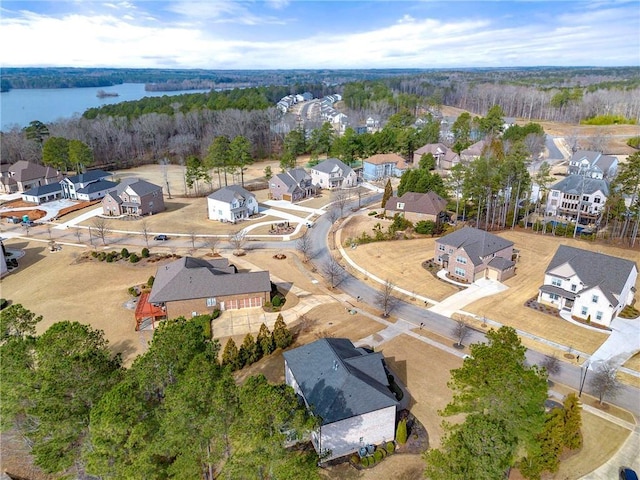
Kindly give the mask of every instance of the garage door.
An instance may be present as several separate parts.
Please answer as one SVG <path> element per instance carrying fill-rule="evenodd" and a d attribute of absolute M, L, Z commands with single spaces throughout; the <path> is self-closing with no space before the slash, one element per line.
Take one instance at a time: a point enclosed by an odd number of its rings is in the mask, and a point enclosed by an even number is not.
<path fill-rule="evenodd" d="M 487 275 L 488 278 L 494 280 L 498 280 L 499 278 L 499 272 L 496 270 L 492 269 L 488 268 L 490 269 L 487 269 L 488 274 Z"/>

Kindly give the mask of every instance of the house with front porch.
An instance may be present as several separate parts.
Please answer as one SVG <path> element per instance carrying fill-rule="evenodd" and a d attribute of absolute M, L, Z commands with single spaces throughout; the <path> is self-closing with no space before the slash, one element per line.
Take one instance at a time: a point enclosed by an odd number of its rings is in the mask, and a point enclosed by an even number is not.
<path fill-rule="evenodd" d="M 77 200 L 91 200 L 103 198 L 109 190 L 111 190 L 118 185 L 114 182 L 105 180 L 113 175 L 103 170 L 92 170 L 76 175 L 66 177 L 60 181 L 62 192 L 62 197 Z"/>
<path fill-rule="evenodd" d="M 62 176 L 59 171 L 51 167 L 41 165 L 23 160 L 20 160 L 7 167 L 3 167 L 0 176 L 0 191 L 8 194 L 13 193 L 24 192 L 41 186 L 48 185 L 60 182 Z"/>
<path fill-rule="evenodd" d="M 311 176 L 301 166 L 276 175 L 269 180 L 270 197 L 275 200 L 286 200 L 292 202 L 296 202 L 308 198 L 313 197 L 316 193 L 317 188 L 313 184 Z"/>
<path fill-rule="evenodd" d="M 571 312 L 572 316 L 607 327 L 626 305 L 632 304 L 636 290 L 635 286 L 638 276 L 638 268 L 635 262 L 620 258 L 564 245 L 560 245 L 545 271 L 544 282 L 539 289 L 537 302 L 555 306 L 553 307 Z"/>
<path fill-rule="evenodd" d="M 602 179 L 607 179 L 611 180 L 616 175 L 618 166 L 618 160 L 616 156 L 604 155 L 601 152 L 593 151 L 580 150 L 575 152 L 569 160 L 568 175 L 583 175 L 591 178 Z"/>
<path fill-rule="evenodd" d="M 387 372 L 382 354 L 355 347 L 351 341 L 345 338 L 323 338 L 283 353 L 285 361 L 285 382 L 292 387 L 304 402 L 311 414 L 320 418 L 320 426 L 311 433 L 312 444 L 324 461 L 348 455 L 369 444 L 378 445 L 395 439 L 396 414 L 398 402 L 390 387 Z"/>
<path fill-rule="evenodd" d="M 337 158 L 328 158 L 311 168 L 311 173 L 312 183 L 318 187 L 324 189 L 347 188 L 356 186 L 357 182 L 357 175 L 355 171 Z"/>
<path fill-rule="evenodd" d="M 399 155 L 395 153 L 388 153 L 386 154 L 377 154 L 363 160 L 363 179 L 366 181 L 371 181 L 380 180 L 391 177 L 399 177 L 409 168 L 409 164 Z"/>
<path fill-rule="evenodd" d="M 233 223 L 247 219 L 251 216 L 258 213 L 258 203 L 254 194 L 238 185 L 229 185 L 218 190 L 207 197 L 208 215 L 208 219 Z"/>
<path fill-rule="evenodd" d="M 472 283 L 481 278 L 488 278 L 500 281 L 505 280 L 515 275 L 515 268 L 513 242 L 488 232 L 471 227 L 464 227 L 436 240 L 434 258 L 436 263 L 442 266 L 450 277 L 464 283 Z"/>
<path fill-rule="evenodd" d="M 109 216 L 117 216 L 126 215 L 139 216 L 150 215 L 161 212 L 165 210 L 162 187 L 138 178 L 130 178 L 122 180 L 113 190 L 108 192 L 102 200 L 103 214 Z"/>
<path fill-rule="evenodd" d="M 385 206 L 385 216 L 392 217 L 398 214 L 410 221 L 414 223 L 421 221 L 432 221 L 438 223 L 446 222 L 448 217 L 446 211 L 447 201 L 434 192 L 432 191 L 426 193 L 406 192 L 400 197 L 393 196 L 388 199 Z"/>
<path fill-rule="evenodd" d="M 215 310 L 239 309 L 253 307 L 260 307 L 271 300 L 271 284 L 269 271 L 241 272 L 225 258 L 206 260 L 187 256 L 165 265 L 158 267 L 152 289 L 148 298 L 148 302 L 166 312 L 166 318 L 173 319 L 181 316 L 188 318 L 204 314 L 210 314 Z"/>

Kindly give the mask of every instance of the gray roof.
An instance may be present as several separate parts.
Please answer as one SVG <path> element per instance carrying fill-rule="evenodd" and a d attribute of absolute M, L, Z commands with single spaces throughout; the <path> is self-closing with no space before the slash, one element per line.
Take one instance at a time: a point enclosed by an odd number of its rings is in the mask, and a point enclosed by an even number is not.
<path fill-rule="evenodd" d="M 568 264 L 575 271 L 583 285 L 582 291 L 597 286 L 601 289 L 614 307 L 620 302 L 617 298 L 620 294 L 634 268 L 637 273 L 637 265 L 633 261 L 564 245 L 560 245 L 544 273 L 548 273 L 563 264 Z"/>
<path fill-rule="evenodd" d="M 276 177 L 282 181 L 289 189 L 291 192 L 296 187 L 300 185 L 300 183 L 306 180 L 310 181 L 311 179 L 310 175 L 301 167 L 297 167 L 286 172 L 282 173 L 276 175 Z"/>
<path fill-rule="evenodd" d="M 77 190 L 76 193 L 79 194 L 89 194 L 105 190 L 111 190 L 119 185 L 115 182 L 104 180 L 99 180 L 91 183 L 84 187 Z"/>
<path fill-rule="evenodd" d="M 544 293 L 555 294 L 571 300 L 574 300 L 576 296 L 576 293 L 568 291 L 556 286 L 552 285 L 545 284 L 540 287 L 539 290 Z"/>
<path fill-rule="evenodd" d="M 93 170 L 66 178 L 68 180 L 74 184 L 91 182 L 105 178 L 110 177 L 112 174 L 103 170 Z"/>
<path fill-rule="evenodd" d="M 462 248 L 468 255 L 475 265 L 482 264 L 482 258 L 514 245 L 514 243 L 498 236 L 485 231 L 470 227 L 464 227 L 438 239 L 437 243 L 443 244 L 457 248 Z"/>
<path fill-rule="evenodd" d="M 209 261 L 190 257 L 184 257 L 180 259 L 158 268 L 150 295 L 149 301 L 153 303 L 202 298 L 213 298 L 217 296 L 233 295 L 271 291 L 271 283 L 268 271 L 236 273 L 236 269 L 224 258 Z"/>
<path fill-rule="evenodd" d="M 20 182 L 24 182 L 40 178 L 54 178 L 59 174 L 58 171 L 48 166 L 44 166 L 24 160 L 20 160 L 11 165 L 8 171 L 13 173 L 13 177 Z"/>
<path fill-rule="evenodd" d="M 302 392 L 307 403 L 312 407 L 314 415 L 320 416 L 324 425 L 384 408 L 397 405 L 395 397 L 389 389 L 381 352 L 369 353 L 361 348 L 356 348 L 349 339 L 325 338 L 283 353 L 286 362 Z"/>
<path fill-rule="evenodd" d="M 324 173 L 331 173 L 338 170 L 338 169 L 342 169 L 342 176 L 346 177 L 348 175 L 352 172 L 352 168 L 348 166 L 338 159 L 336 158 L 329 158 L 311 168 Z"/>
<path fill-rule="evenodd" d="M 502 271 L 506 270 L 514 266 L 516 264 L 513 261 L 502 257 L 495 257 L 488 262 L 489 266 Z"/>
<path fill-rule="evenodd" d="M 594 193 L 599 190 L 603 192 L 605 196 L 609 196 L 609 182 L 603 179 L 587 178 L 581 175 L 569 175 L 551 187 L 551 190 L 557 190 L 567 194 L 579 195 L 584 194 L 589 195 Z"/>
<path fill-rule="evenodd" d="M 446 210 L 447 201 L 434 192 L 430 191 L 426 193 L 405 192 L 401 197 L 393 196 L 389 198 L 385 206 L 387 210 L 409 212 L 423 214 L 437 215 L 441 212 Z M 397 208 L 397 202 L 406 204 L 402 210 Z"/>
<path fill-rule="evenodd" d="M 209 195 L 208 198 L 219 201 L 227 203 L 232 203 L 236 199 L 247 199 L 251 197 L 255 197 L 255 195 L 242 187 L 238 185 L 229 185 L 218 190 Z"/>
<path fill-rule="evenodd" d="M 117 195 L 121 195 L 125 191 L 127 187 L 131 187 L 131 188 L 137 195 L 141 197 L 146 195 L 155 191 L 162 190 L 162 187 L 138 178 L 133 177 L 131 178 L 123 179 L 118 185 L 116 189 Z"/>
<path fill-rule="evenodd" d="M 28 190 L 23 193 L 23 195 L 35 196 L 39 196 L 62 191 L 62 188 L 59 182 L 46 185 L 41 185 Z"/>

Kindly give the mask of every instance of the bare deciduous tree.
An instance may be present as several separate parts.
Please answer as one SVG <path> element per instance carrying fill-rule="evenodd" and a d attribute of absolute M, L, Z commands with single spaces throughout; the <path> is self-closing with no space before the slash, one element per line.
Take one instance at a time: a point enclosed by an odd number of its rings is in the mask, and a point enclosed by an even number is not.
<path fill-rule="evenodd" d="M 561 365 L 559 359 L 554 355 L 547 355 L 542 362 L 541 366 L 545 368 L 547 372 L 551 375 L 557 375 L 561 369 Z"/>
<path fill-rule="evenodd" d="M 47 223 L 46 226 L 47 233 L 49 241 L 50 240 L 52 240 L 52 227 L 51 223 Z"/>
<path fill-rule="evenodd" d="M 617 368 L 613 362 L 607 361 L 600 364 L 593 370 L 589 383 L 598 397 L 600 405 L 605 397 L 614 398 L 619 392 L 622 386 L 616 376 Z"/>
<path fill-rule="evenodd" d="M 386 280 L 381 291 L 378 292 L 377 297 L 377 303 L 383 313 L 382 314 L 383 317 L 388 317 L 397 304 L 397 299 L 393 295 L 394 290 L 395 286 L 390 280 Z"/>
<path fill-rule="evenodd" d="M 332 202 L 335 206 L 339 213 L 339 219 L 344 215 L 344 210 L 348 201 L 350 197 L 350 191 L 345 189 L 339 188 L 332 191 Z"/>
<path fill-rule="evenodd" d="M 216 251 L 220 241 L 218 237 L 208 237 L 205 242 L 206 247 L 210 249 L 211 251 L 212 256 L 216 256 Z"/>
<path fill-rule="evenodd" d="M 79 227 L 76 227 L 75 230 L 75 235 L 77 239 L 78 243 L 81 243 L 81 231 Z"/>
<path fill-rule="evenodd" d="M 470 329 L 467 323 L 463 320 L 457 320 L 453 328 L 453 333 L 457 341 L 456 346 L 462 348 L 464 339 L 470 334 Z"/>
<path fill-rule="evenodd" d="M 296 242 L 296 249 L 302 254 L 303 258 L 303 262 L 308 262 L 312 255 L 311 254 L 312 246 L 312 241 L 308 230 L 306 230 L 301 237 L 298 238 Z"/>
<path fill-rule="evenodd" d="M 229 237 L 229 241 L 234 249 L 234 253 L 241 253 L 245 245 L 247 240 L 246 233 L 243 229 L 233 234 Z"/>
<path fill-rule="evenodd" d="M 106 244 L 106 238 L 112 231 L 109 229 L 107 220 L 105 218 L 98 216 L 93 220 L 92 224 L 94 231 L 98 237 L 102 240 L 104 246 Z"/>
<path fill-rule="evenodd" d="M 330 256 L 328 260 L 322 265 L 322 272 L 325 277 L 329 283 L 330 288 L 334 288 L 341 283 L 344 278 L 345 274 L 344 270 L 335 257 Z"/>
<path fill-rule="evenodd" d="M 141 233 L 145 241 L 146 246 L 147 248 L 149 247 L 149 243 L 150 235 L 149 228 L 146 220 L 143 220 L 141 224 Z"/>
<path fill-rule="evenodd" d="M 194 230 L 190 230 L 188 233 L 190 240 L 192 244 L 192 250 L 195 251 L 196 249 L 197 234 L 196 233 Z"/>

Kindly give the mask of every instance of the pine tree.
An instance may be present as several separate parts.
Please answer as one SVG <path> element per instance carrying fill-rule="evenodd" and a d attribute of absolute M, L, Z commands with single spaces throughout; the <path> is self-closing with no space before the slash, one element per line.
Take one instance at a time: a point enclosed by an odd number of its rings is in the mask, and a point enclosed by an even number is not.
<path fill-rule="evenodd" d="M 243 366 L 249 365 L 255 362 L 260 358 L 255 340 L 251 333 L 247 333 L 239 350 L 239 354 L 238 354 L 240 362 Z"/>
<path fill-rule="evenodd" d="M 234 340 L 231 337 L 227 342 L 224 349 L 222 357 L 222 366 L 230 366 L 232 370 L 237 370 L 239 365 L 239 354 L 238 349 Z"/>
<path fill-rule="evenodd" d="M 582 422 L 581 417 L 581 410 L 580 403 L 577 396 L 574 393 L 570 393 L 566 398 L 564 402 L 564 436 L 563 445 L 571 449 L 578 449 L 582 447 L 583 442 L 581 430 L 581 426 Z"/>
<path fill-rule="evenodd" d="M 279 314 L 277 318 L 274 326 L 273 337 L 276 348 L 281 348 L 283 349 L 289 346 L 293 341 L 293 337 L 291 333 L 288 329 L 283 319 L 282 314 Z"/>
<path fill-rule="evenodd" d="M 381 203 L 381 207 L 383 210 L 386 206 L 386 204 L 389 199 L 393 194 L 393 190 L 390 179 L 389 178 L 386 184 Z"/>
<path fill-rule="evenodd" d="M 407 441 L 407 429 L 406 418 L 402 418 L 398 423 L 397 429 L 396 432 L 396 440 L 399 444 L 404 445 Z"/>
<path fill-rule="evenodd" d="M 257 343 L 259 351 L 262 356 L 266 355 L 270 355 L 275 349 L 274 341 L 272 333 L 269 330 L 267 326 L 263 323 L 260 328 L 257 338 Z"/>

